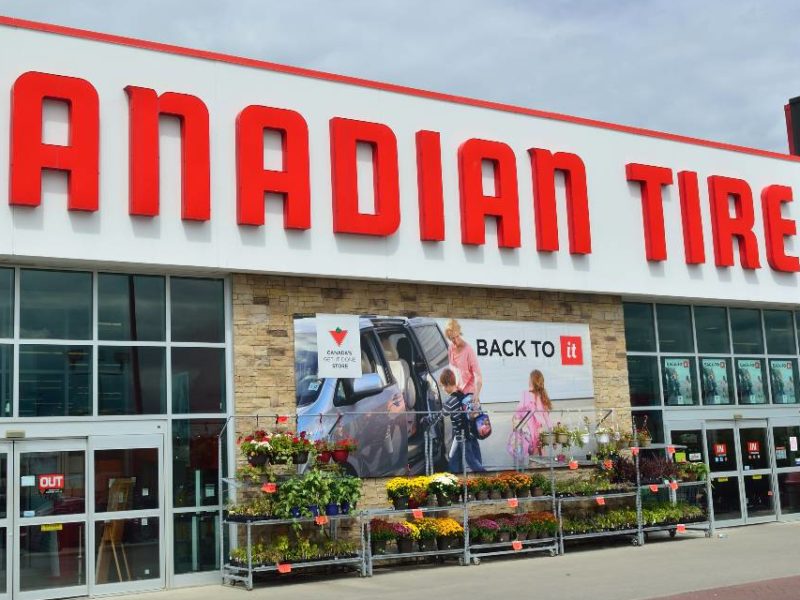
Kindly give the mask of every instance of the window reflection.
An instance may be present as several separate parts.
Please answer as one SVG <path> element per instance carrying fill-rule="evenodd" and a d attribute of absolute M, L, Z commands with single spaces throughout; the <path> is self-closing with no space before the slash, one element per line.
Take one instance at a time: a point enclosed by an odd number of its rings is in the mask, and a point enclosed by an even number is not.
<path fill-rule="evenodd" d="M 20 416 L 81 416 L 91 414 L 91 347 L 82 346 L 22 345 L 19 350 L 20 358 L 19 375 L 20 379 L 19 400 L 20 404 L 19 411 Z"/>
<path fill-rule="evenodd" d="M 92 274 L 83 272 L 36 270 L 22 269 L 20 275 L 20 337 L 25 338 L 52 339 L 92 339 Z"/>

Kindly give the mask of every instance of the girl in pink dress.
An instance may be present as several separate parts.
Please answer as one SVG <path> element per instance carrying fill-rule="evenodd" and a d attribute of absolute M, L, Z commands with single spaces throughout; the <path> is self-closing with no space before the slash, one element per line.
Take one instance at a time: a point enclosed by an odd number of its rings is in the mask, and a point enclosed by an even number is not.
<path fill-rule="evenodd" d="M 528 456 L 541 455 L 541 446 L 539 442 L 540 431 L 551 429 L 550 412 L 552 405 L 544 384 L 544 377 L 540 370 L 533 370 L 529 378 L 529 389 L 524 392 L 516 411 L 512 418 L 512 432 L 509 437 L 507 451 L 517 462 L 525 462 Z M 530 415 L 522 426 L 517 429 L 517 425 L 530 414 Z"/>

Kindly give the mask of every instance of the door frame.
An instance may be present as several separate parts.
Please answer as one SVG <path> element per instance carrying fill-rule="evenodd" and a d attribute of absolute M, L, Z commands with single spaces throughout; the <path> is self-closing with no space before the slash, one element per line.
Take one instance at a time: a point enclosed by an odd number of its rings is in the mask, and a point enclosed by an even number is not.
<path fill-rule="evenodd" d="M 164 436 L 159 434 L 140 434 L 138 435 L 97 435 L 89 437 L 89 447 L 87 457 L 91 465 L 91 489 L 87 496 L 91 504 L 88 519 L 88 537 L 92 551 L 87 556 L 87 569 L 89 585 L 89 595 L 93 596 L 97 595 L 118 594 L 160 590 L 166 588 L 166 522 L 165 489 L 166 481 L 164 470 Z M 97 555 L 96 524 L 106 520 L 157 518 L 159 522 L 159 577 L 138 581 L 99 584 L 95 581 Z M 112 512 L 96 512 L 94 504 L 95 498 L 95 471 L 94 452 L 100 450 L 119 450 L 156 448 L 158 453 L 157 471 L 158 483 L 158 506 L 154 509 L 131 510 Z"/>
<path fill-rule="evenodd" d="M 12 499 L 12 511 L 10 515 L 11 528 L 13 533 L 12 546 L 12 597 L 16 600 L 45 600 L 75 596 L 88 595 L 89 591 L 88 577 L 89 543 L 88 535 L 90 482 L 88 456 L 88 438 L 69 438 L 49 439 L 34 439 L 14 440 L 12 445 L 14 479 L 9 481 L 9 488 Z M 20 510 L 20 457 L 24 453 L 55 451 L 84 451 L 84 488 L 85 492 L 84 509 L 82 513 L 66 515 L 52 515 L 40 517 L 22 517 Z M 73 586 L 24 591 L 20 590 L 21 579 L 20 574 L 20 531 L 22 527 L 37 526 L 57 523 L 84 523 L 85 533 L 82 540 L 84 557 L 84 584 Z"/>
<path fill-rule="evenodd" d="M 0 446 L 0 456 L 5 457 L 5 502 L 4 511 L 5 517 L 0 518 L 0 527 L 4 531 L 5 543 L 5 588 L 0 590 L 0 600 L 6 600 L 12 598 L 13 582 L 13 572 L 14 564 L 13 557 L 17 548 L 14 544 L 14 513 L 12 485 L 15 480 L 13 444 L 9 441 L 1 441 Z"/>

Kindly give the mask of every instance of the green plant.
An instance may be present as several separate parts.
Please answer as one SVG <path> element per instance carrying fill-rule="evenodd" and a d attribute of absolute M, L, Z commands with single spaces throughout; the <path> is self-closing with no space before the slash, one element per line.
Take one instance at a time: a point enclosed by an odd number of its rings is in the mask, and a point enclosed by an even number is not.
<path fill-rule="evenodd" d="M 683 479 L 687 480 L 706 481 L 709 471 L 708 466 L 703 462 L 687 462 L 678 464 L 678 475 Z"/>
<path fill-rule="evenodd" d="M 332 477 L 330 481 L 330 501 L 338 504 L 347 503 L 354 507 L 362 496 L 362 480 L 358 477 L 346 475 Z"/>

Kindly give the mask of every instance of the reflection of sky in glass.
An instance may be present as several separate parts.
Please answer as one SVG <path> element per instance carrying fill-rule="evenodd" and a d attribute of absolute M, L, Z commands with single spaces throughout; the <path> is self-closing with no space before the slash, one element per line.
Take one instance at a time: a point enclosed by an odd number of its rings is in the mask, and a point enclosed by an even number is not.
<path fill-rule="evenodd" d="M 22 269 L 21 273 L 20 296 L 20 336 L 25 338 L 48 339 L 90 339 L 92 335 L 91 329 L 92 311 L 92 273 L 59 271 L 33 270 Z"/>
<path fill-rule="evenodd" d="M 98 335 L 99 339 L 120 340 L 140 340 L 163 341 L 165 337 L 165 282 L 164 277 L 116 274 L 98 274 Z"/>

